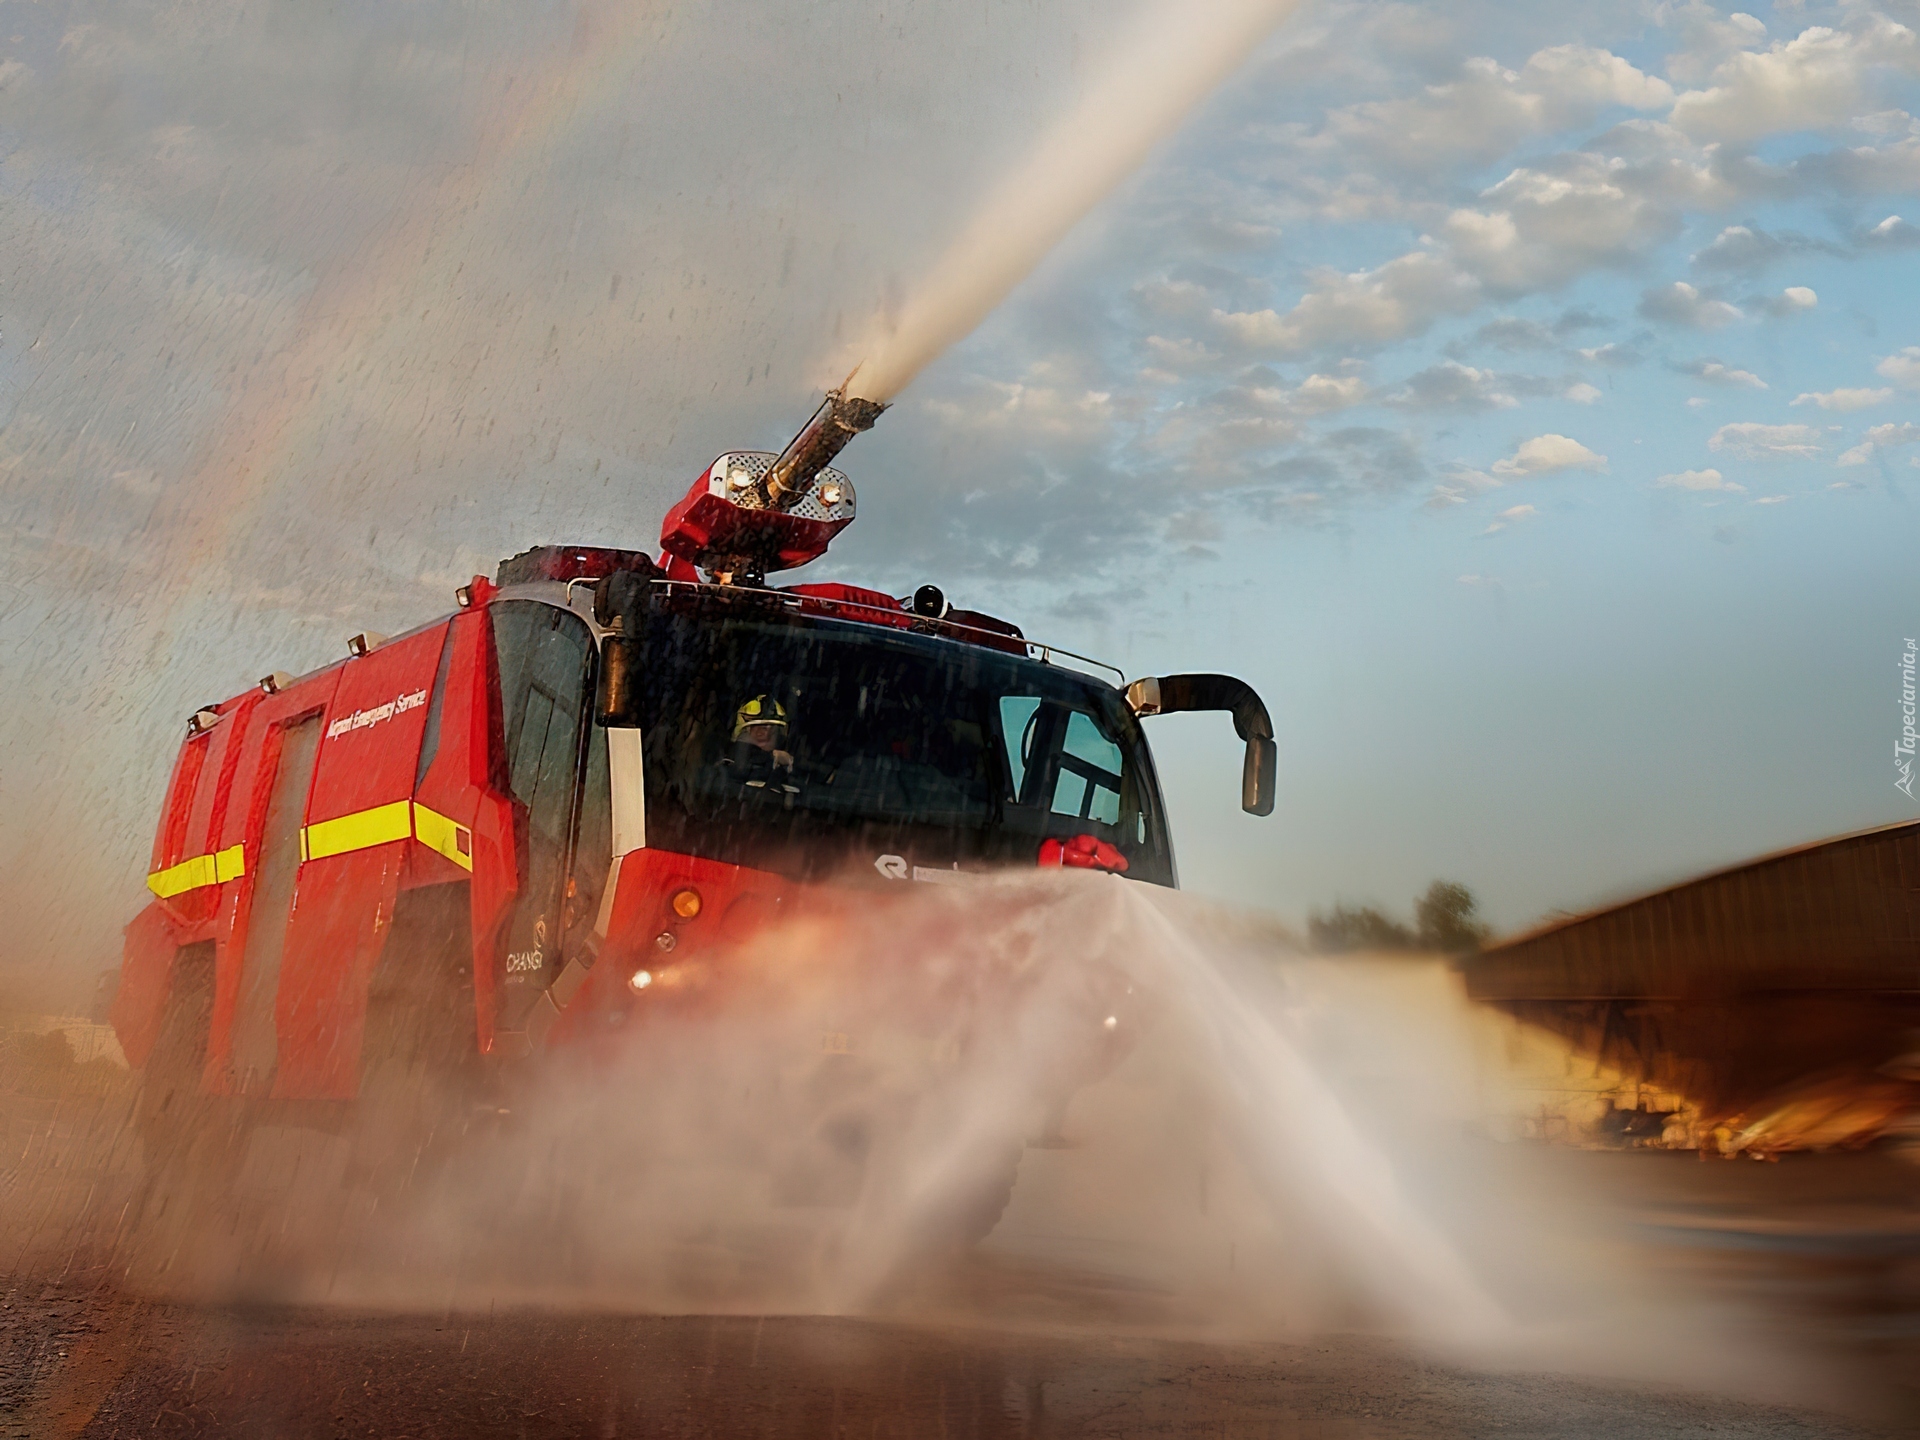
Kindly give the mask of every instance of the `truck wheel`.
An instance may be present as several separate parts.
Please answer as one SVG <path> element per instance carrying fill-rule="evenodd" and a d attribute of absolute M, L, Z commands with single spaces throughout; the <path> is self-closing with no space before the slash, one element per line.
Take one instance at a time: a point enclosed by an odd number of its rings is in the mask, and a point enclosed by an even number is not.
<path fill-rule="evenodd" d="M 961 1252 L 970 1250 L 986 1239 L 997 1226 L 1012 1198 L 1022 1152 L 1020 1146 L 1010 1146 L 996 1154 L 944 1209 L 944 1229 Z"/>
<path fill-rule="evenodd" d="M 154 1279 L 176 1279 L 196 1268 L 206 1241 L 223 1230 L 223 1208 L 247 1138 L 238 1106 L 201 1093 L 214 994 L 214 960 L 212 943 L 183 947 L 175 957 L 173 981 L 157 1040 L 145 1066 L 133 1112 L 145 1172 L 133 1215 L 138 1268 Z"/>
<path fill-rule="evenodd" d="M 362 1055 L 360 1095 L 353 1131 L 352 1170 L 357 1181 L 388 1205 L 417 1189 L 458 1150 L 483 1089 L 475 1031 L 469 888 L 459 882 L 404 891 L 369 987 Z"/>

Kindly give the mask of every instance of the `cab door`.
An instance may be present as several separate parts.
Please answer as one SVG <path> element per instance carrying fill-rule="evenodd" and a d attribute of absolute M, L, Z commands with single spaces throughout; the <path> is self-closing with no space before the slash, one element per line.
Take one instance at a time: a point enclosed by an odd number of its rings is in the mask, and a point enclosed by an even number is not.
<path fill-rule="evenodd" d="M 569 862 L 576 830 L 587 749 L 595 647 L 587 624 L 571 611 L 538 601 L 504 600 L 490 606 L 498 673 L 506 775 L 515 805 L 520 885 L 514 900 L 497 969 L 497 1021 L 501 1031 L 524 1031 L 529 1014 L 564 965 L 569 913 Z"/>

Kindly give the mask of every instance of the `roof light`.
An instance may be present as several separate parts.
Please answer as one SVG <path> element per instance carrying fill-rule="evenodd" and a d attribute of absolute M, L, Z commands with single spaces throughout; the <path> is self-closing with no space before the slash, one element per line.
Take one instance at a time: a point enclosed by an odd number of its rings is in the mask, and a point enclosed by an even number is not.
<path fill-rule="evenodd" d="M 294 678 L 285 672 L 275 671 L 260 679 L 258 683 L 261 690 L 267 695 L 275 695 L 292 683 Z"/>
<path fill-rule="evenodd" d="M 351 655 L 357 658 L 363 656 L 385 644 L 390 637 L 383 634 L 368 631 L 351 636 L 348 641 L 348 648 Z"/>

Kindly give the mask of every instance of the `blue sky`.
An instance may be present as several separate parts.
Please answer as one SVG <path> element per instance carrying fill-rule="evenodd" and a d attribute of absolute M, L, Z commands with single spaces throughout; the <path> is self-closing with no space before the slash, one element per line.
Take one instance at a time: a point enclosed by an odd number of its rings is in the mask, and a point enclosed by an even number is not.
<path fill-rule="evenodd" d="M 1605 1 L 1573 8 L 1473 3 L 1307 5 L 965 342 L 931 366 L 847 457 L 863 518 L 813 571 L 908 589 L 922 581 L 1133 671 L 1225 668 L 1261 686 L 1281 730 L 1281 811 L 1261 822 L 1234 809 L 1236 753 L 1224 721 L 1169 717 L 1156 729 L 1188 885 L 1296 917 L 1339 898 L 1403 904 L 1437 874 L 1471 884 L 1502 927 L 1778 846 L 1915 813 L 1892 783 L 1899 648 L 1919 627 L 1911 498 L 1920 475 L 1920 7 L 1911 0 L 1756 9 Z M 848 339 L 907 294 L 992 185 L 1098 73 L 1134 5 L 764 4 L 750 27 L 703 7 L 162 5 L 0 0 L 0 665 L 0 834 L 20 952 L 102 951 L 136 903 L 152 816 L 184 713 L 265 673 L 326 662 L 354 629 L 399 630 L 446 607 L 451 585 L 542 539 L 638 543 L 714 453 L 780 442 L 844 368 Z"/>
<path fill-rule="evenodd" d="M 1282 717 L 1282 816 L 1266 825 L 1232 814 L 1230 769 L 1203 725 L 1188 721 L 1168 755 L 1189 883 L 1299 913 L 1334 896 L 1402 903 L 1436 873 L 1466 880 L 1504 927 L 1781 846 L 1914 813 L 1893 783 L 1897 654 L 1920 617 L 1909 597 L 1920 459 L 1920 229 L 1920 133 L 1910 115 L 1920 63 L 1901 12 L 1861 6 L 1735 13 L 1698 6 L 1593 8 L 1577 33 L 1535 13 L 1382 6 L 1305 13 L 1161 160 L 924 385 L 923 422 L 951 433 L 981 426 L 1009 475 L 1057 498 L 1026 513 L 1022 548 L 976 537 L 1000 563 L 1058 572 L 1087 494 L 1125 496 L 1124 558 L 1066 607 L 1138 670 L 1210 664 L 1256 678 Z"/>

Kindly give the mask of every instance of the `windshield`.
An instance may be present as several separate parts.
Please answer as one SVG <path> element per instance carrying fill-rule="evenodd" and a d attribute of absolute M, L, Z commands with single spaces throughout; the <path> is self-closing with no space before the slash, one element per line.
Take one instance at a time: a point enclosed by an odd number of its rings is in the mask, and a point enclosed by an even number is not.
<path fill-rule="evenodd" d="M 696 596 L 659 599 L 647 624 L 642 673 L 647 697 L 643 747 L 649 845 L 810 879 L 849 869 L 900 878 L 937 869 L 1036 864 L 1042 841 L 1092 835 L 1125 856 L 1128 876 L 1171 885 L 1172 870 L 1148 754 L 1136 721 L 1117 690 L 1056 667 L 959 642 Z"/>

